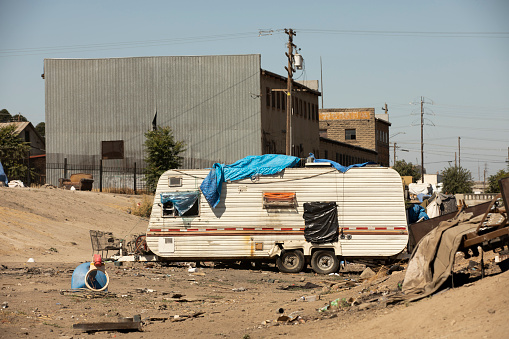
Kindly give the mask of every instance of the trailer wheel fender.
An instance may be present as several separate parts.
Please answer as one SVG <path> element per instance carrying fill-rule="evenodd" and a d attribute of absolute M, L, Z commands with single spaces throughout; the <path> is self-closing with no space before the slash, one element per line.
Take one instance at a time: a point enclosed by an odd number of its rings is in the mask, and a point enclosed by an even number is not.
<path fill-rule="evenodd" d="M 284 273 L 297 273 L 302 271 L 305 265 L 305 258 L 303 252 L 299 250 L 288 250 L 286 251 L 282 251 L 281 255 L 278 256 L 276 260 L 276 264 L 279 270 Z"/>
<path fill-rule="evenodd" d="M 317 273 L 322 274 L 329 274 L 339 271 L 340 261 L 333 250 L 318 250 L 313 253 L 311 259 L 311 266 L 313 270 Z"/>

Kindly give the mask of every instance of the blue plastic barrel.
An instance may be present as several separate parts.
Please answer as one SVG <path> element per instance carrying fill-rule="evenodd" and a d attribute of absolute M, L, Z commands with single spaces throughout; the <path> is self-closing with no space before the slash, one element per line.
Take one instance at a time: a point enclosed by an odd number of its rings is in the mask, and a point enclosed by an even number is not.
<path fill-rule="evenodd" d="M 87 262 L 81 264 L 77 266 L 72 275 L 71 285 L 71 289 L 87 288 L 85 281 L 86 274 L 89 270 L 91 262 Z M 88 280 L 89 278 L 88 284 L 94 289 L 98 290 L 104 287 L 109 282 L 106 276 L 101 270 L 96 270 L 94 274 L 89 274 Z M 104 290 L 107 291 L 107 288 Z"/>

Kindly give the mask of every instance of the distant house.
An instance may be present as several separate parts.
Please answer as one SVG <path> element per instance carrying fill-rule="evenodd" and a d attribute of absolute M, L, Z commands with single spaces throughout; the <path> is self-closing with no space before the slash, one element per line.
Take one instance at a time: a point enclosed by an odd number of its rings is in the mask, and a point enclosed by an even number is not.
<path fill-rule="evenodd" d="M 15 125 L 15 134 L 22 140 L 29 143 L 30 147 L 30 155 L 28 159 L 29 166 L 35 170 L 36 174 L 36 182 L 40 184 L 45 183 L 46 161 L 45 140 L 37 131 L 34 127 L 31 122 L 10 122 L 6 123 L 0 123 L 0 129 L 11 125 Z"/>

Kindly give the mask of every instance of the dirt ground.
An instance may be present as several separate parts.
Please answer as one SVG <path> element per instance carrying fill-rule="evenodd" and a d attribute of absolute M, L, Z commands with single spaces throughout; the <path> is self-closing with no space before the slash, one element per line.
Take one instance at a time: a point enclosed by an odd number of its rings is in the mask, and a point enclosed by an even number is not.
<path fill-rule="evenodd" d="M 491 253 L 485 253 L 486 278 L 480 279 L 480 258 L 464 259 L 458 253 L 454 271 L 454 289 L 450 283 L 433 296 L 411 303 L 387 304 L 386 296 L 397 291 L 406 271 L 396 271 L 389 275 L 384 267 L 376 267 L 377 275 L 365 280 L 359 279 L 363 267 L 352 265 L 346 267 L 351 271 L 334 275 L 317 275 L 309 269 L 299 274 L 280 274 L 271 262 L 256 269 L 235 264 L 208 263 L 191 274 L 183 262 L 165 266 L 155 263 L 125 263 L 121 267 L 107 262 L 106 267 L 110 280 L 108 291 L 103 293 L 70 291 L 72 271 L 81 263 L 92 260 L 92 251 L 89 234 L 90 229 L 109 231 L 122 238 L 145 231 L 148 220 L 127 214 L 127 209 L 141 198 L 120 195 L 50 189 L 2 188 L 0 192 L 0 238 L 3 244 L 0 253 L 0 338 L 115 338 L 165 338 L 170 336 L 180 338 L 277 338 L 283 336 L 302 338 L 314 337 L 385 338 L 507 338 L 509 329 L 506 310 L 509 299 L 509 273 L 495 263 Z M 142 332 L 105 331 L 86 333 L 73 329 L 73 325 L 81 323 L 117 322 L 140 314 Z M 34 263 L 26 262 L 33 257 Z"/>

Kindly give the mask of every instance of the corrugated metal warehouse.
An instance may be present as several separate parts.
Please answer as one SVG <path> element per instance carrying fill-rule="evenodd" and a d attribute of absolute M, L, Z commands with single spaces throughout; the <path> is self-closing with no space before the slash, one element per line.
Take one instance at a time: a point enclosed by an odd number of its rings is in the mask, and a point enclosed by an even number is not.
<path fill-rule="evenodd" d="M 154 116 L 157 110 L 157 125 L 171 127 L 177 140 L 185 141 L 187 149 L 182 167 L 195 168 L 209 166 L 214 162 L 232 162 L 249 154 L 261 154 L 260 98 L 255 96 L 260 93 L 260 55 L 231 55 L 227 56 L 144 57 L 103 59 L 44 59 L 44 76 L 46 84 L 46 112 L 47 164 L 63 163 L 65 158 L 71 164 L 96 165 L 101 161 L 101 141 L 124 140 L 124 160 L 105 160 L 115 165 L 131 166 L 135 162 L 141 163 L 143 158 L 144 133 L 151 129 Z M 55 183 L 61 173 L 48 174 L 48 183 Z"/>

